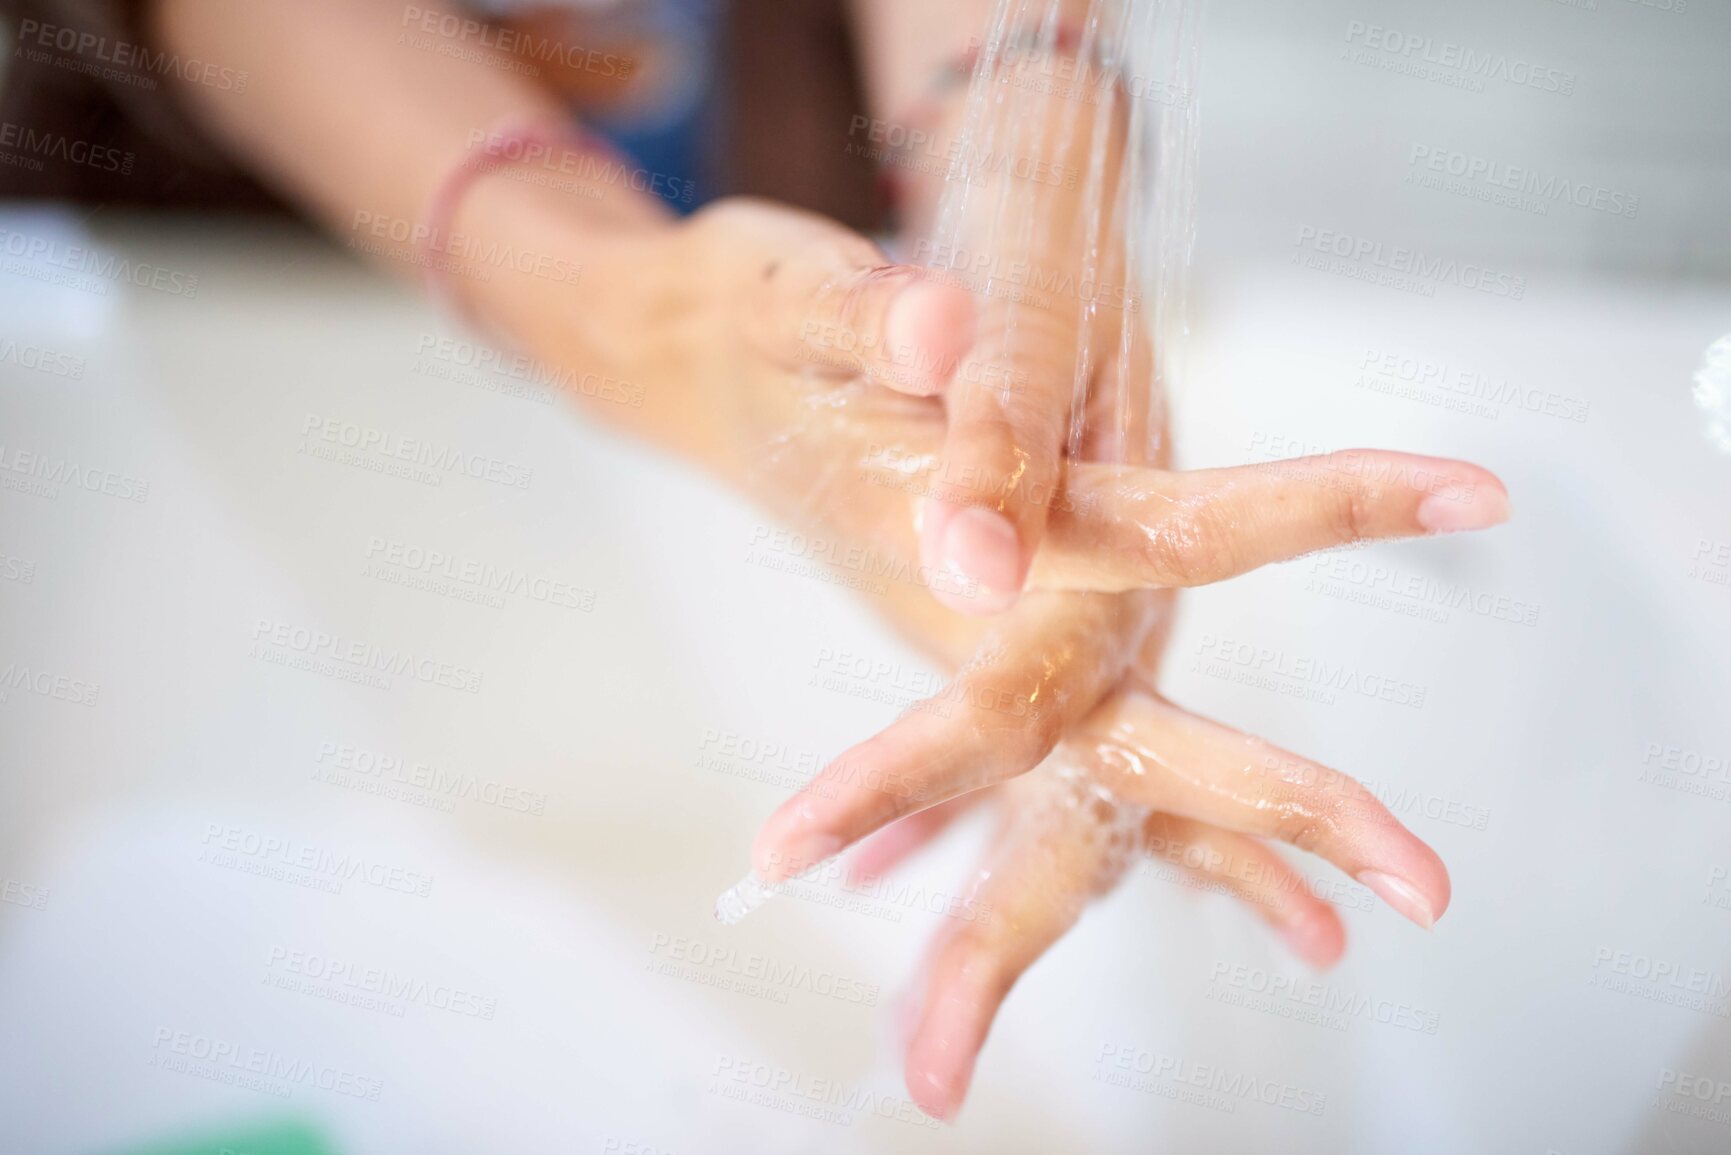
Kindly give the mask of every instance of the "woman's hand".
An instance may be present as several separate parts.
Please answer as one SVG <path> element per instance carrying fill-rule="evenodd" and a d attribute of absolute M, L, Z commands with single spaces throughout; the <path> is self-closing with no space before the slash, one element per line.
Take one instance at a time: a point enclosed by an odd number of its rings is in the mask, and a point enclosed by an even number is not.
<path fill-rule="evenodd" d="M 921 566 L 918 520 L 945 427 L 946 379 L 919 395 L 877 387 L 873 377 L 920 361 L 883 353 L 902 341 L 920 342 L 927 364 L 960 354 L 943 329 L 895 331 L 898 296 L 913 293 L 925 312 L 964 307 L 830 224 L 764 206 L 738 203 L 713 210 L 687 227 L 735 278 L 700 331 L 725 355 L 685 369 L 725 401 L 715 427 L 727 429 L 729 477 L 775 509 L 837 543 L 827 554 L 860 558 L 891 581 L 879 609 L 956 676 L 943 692 L 837 759 L 764 825 L 752 857 L 757 878 L 772 885 L 801 873 L 881 829 L 860 868 L 876 872 L 938 830 L 977 791 L 1001 783 L 1002 823 L 977 887 L 976 902 L 1004 916 L 951 927 L 935 944 L 914 1016 L 907 1060 L 911 1092 L 934 1115 L 954 1113 L 992 1019 L 1014 980 L 1072 923 L 1089 897 L 1108 889 L 1141 849 L 1156 848 L 1250 900 L 1307 962 L 1325 966 L 1339 956 L 1344 934 L 1334 910 L 1308 893 L 1261 838 L 1284 840 L 1326 856 L 1424 926 L 1448 905 L 1448 879 L 1437 857 L 1352 780 L 1182 711 L 1151 692 L 1175 586 L 1199 584 L 1330 545 L 1496 523 L 1507 511 L 1500 484 L 1468 464 L 1369 451 L 1190 475 L 1149 467 L 1062 461 L 1048 531 L 1031 569 L 1036 590 L 1008 613 L 986 620 L 949 611 L 931 592 L 968 595 L 950 572 Z"/>
<path fill-rule="evenodd" d="M 1091 899 L 1109 892 L 1142 856 L 1191 875 L 1199 886 L 1229 892 L 1247 904 L 1307 964 L 1324 969 L 1339 960 L 1346 939 L 1340 916 L 1268 843 L 1281 840 L 1331 861 L 1418 924 L 1428 928 L 1449 903 L 1449 880 L 1441 860 L 1355 780 L 1185 711 L 1147 690 L 1126 688 L 1101 707 L 1035 771 L 997 789 L 998 824 L 962 908 L 973 916 L 946 921 L 927 953 L 902 1016 L 907 1086 L 920 1107 L 937 1118 L 952 1118 L 965 1097 L 979 1053 L 1002 1002 L 1021 975 L 1073 925 Z M 854 870 L 875 876 L 937 835 L 967 803 L 960 800 L 902 821 L 862 849 Z"/>
<path fill-rule="evenodd" d="M 1447 903 L 1446 878 L 1413 838 L 1358 800 L 1338 806 L 1279 762 L 1258 775 L 1248 740 L 1185 715 L 1124 677 L 1156 653 L 1172 599 L 1159 588 L 1209 581 L 1331 543 L 1491 525 L 1507 513 L 1501 487 L 1484 472 L 1456 463 L 1371 452 L 1240 470 L 1178 475 L 1127 452 L 1064 452 L 1072 402 L 1131 418 L 1121 426 L 1134 440 L 1152 373 L 1145 343 L 1106 340 L 1129 329 L 1130 301 L 1084 292 L 1019 314 L 988 286 L 981 299 L 886 260 L 869 242 L 812 216 L 747 202 L 724 203 L 678 224 L 650 197 L 605 179 L 573 197 L 530 170 L 478 181 L 439 239 L 483 257 L 482 275 L 452 287 L 474 313 L 577 384 L 598 377 L 635 386 L 642 408 L 595 404 L 594 412 L 702 465 L 783 515 L 813 525 L 892 575 L 881 609 L 957 678 L 941 697 L 827 768 L 821 782 L 846 786 L 832 801 L 802 793 L 766 825 L 753 860 L 771 881 L 803 858 L 826 857 L 900 817 L 930 828 L 930 806 L 995 782 L 1010 805 L 985 897 L 1009 914 L 990 938 L 955 933 L 939 945 L 909 1058 L 910 1085 L 934 1114 L 954 1112 L 989 1022 L 1011 981 L 1073 920 L 1083 897 L 1109 884 L 1139 838 L 1190 839 L 1254 855 L 1228 828 L 1311 844 L 1423 921 Z M 236 7 L 221 0 L 167 0 L 152 7 L 151 41 L 186 57 L 223 60 L 254 77 L 243 94 L 182 84 L 179 94 L 252 168 L 346 239 L 364 218 L 416 236 L 428 204 L 483 134 L 508 121 L 554 121 L 566 110 L 492 54 L 491 69 L 426 52 L 375 53 L 399 34 L 402 10 L 387 3 L 317 0 Z M 1010 193 L 996 217 L 980 202 L 923 262 L 954 272 L 959 251 L 987 253 L 1060 282 L 1090 246 L 1077 197 Z M 1056 114 L 1011 120 L 1041 136 L 1016 163 L 1080 162 L 1080 138 Z M 1317 959 L 1333 951 L 1328 910 L 1296 896 L 1289 905 Z M 384 245 L 381 262 L 407 275 L 422 271 L 416 243 Z M 1073 354 L 1104 342 L 1114 353 L 1076 374 Z M 1111 265 L 1081 261 L 1096 285 L 1128 283 Z M 1007 607 L 1027 584 L 1036 591 L 987 622 L 956 611 Z"/>
<path fill-rule="evenodd" d="M 597 405 L 596 414 L 636 421 L 650 439 L 687 448 L 729 482 L 784 516 L 833 533 L 839 544 L 872 549 L 891 577 L 971 612 L 982 593 L 967 574 L 922 561 L 920 526 L 959 481 L 940 464 L 958 391 L 1004 370 L 982 361 L 970 294 L 890 261 L 870 242 L 822 218 L 756 201 L 726 201 L 641 243 L 626 258 L 655 291 L 631 290 L 629 305 L 561 310 L 567 319 L 539 351 L 551 362 L 588 370 L 599 353 L 608 373 L 643 385 L 643 412 Z M 1030 589 L 1111 592 L 1207 584 L 1330 546 L 1495 525 L 1508 516 L 1505 492 L 1489 472 L 1462 462 L 1366 449 L 1237 468 L 1188 472 L 1094 461 L 1099 447 L 1087 441 L 1078 460 L 1059 458 L 1049 492 L 1038 495 L 1050 517 L 1028 579 Z M 1141 364 L 1125 375 L 1134 391 L 1147 392 L 1150 370 Z M 581 330 L 583 363 L 564 346 Z M 650 318 L 627 327 L 622 310 Z"/>
<path fill-rule="evenodd" d="M 833 538 L 828 555 L 872 568 L 890 591 L 880 608 L 934 658 L 960 673 L 939 697 L 911 710 L 882 734 L 848 751 L 767 823 L 757 842 L 753 863 L 765 883 L 789 879 L 904 815 L 1033 770 L 1116 688 L 1167 615 L 1169 600 L 1150 591 L 1214 581 L 1328 546 L 1494 524 L 1507 516 L 1506 496 L 1494 476 L 1466 463 L 1371 451 L 1195 473 L 1125 465 L 1062 462 L 1050 530 L 1032 568 L 1037 589 L 1010 612 L 979 622 L 948 611 L 931 594 L 956 576 L 919 564 L 919 529 L 927 473 L 945 434 L 944 396 L 911 397 L 870 383 L 885 349 L 907 339 L 940 361 L 964 346 L 930 318 L 968 305 L 885 261 L 869 243 L 815 217 L 754 203 L 721 204 L 673 230 L 653 275 L 674 285 L 651 311 L 655 340 L 619 371 L 706 440 L 701 456 L 727 479 L 783 516 Z M 861 335 L 845 361 L 829 360 L 831 331 Z"/>
<path fill-rule="evenodd" d="M 1197 473 L 1087 460 L 1103 446 L 1084 440 L 1077 459 L 1061 458 L 1046 531 L 1030 566 L 1030 592 L 1007 612 L 987 618 L 956 612 L 947 604 L 975 593 L 961 573 L 923 564 L 920 525 L 947 430 L 946 405 L 978 349 L 970 297 L 888 261 L 872 244 L 822 219 L 755 202 L 724 202 L 666 230 L 634 253 L 651 296 L 630 303 L 657 323 L 627 328 L 606 309 L 565 323 L 616 360 L 606 371 L 644 384 L 645 410 L 618 412 L 653 438 L 684 449 L 771 510 L 834 543 L 823 552 L 846 568 L 866 567 L 887 589 L 876 607 L 954 677 L 945 690 L 837 759 L 765 823 L 752 852 L 755 878 L 773 887 L 876 833 L 904 847 L 928 835 L 971 794 L 996 785 L 1004 819 L 977 886 L 977 900 L 1003 916 L 949 928 L 934 947 L 913 1021 L 906 1066 L 914 1098 L 937 1116 L 957 1109 L 991 1021 L 1012 983 L 1146 847 L 1186 847 L 1179 857 L 1253 902 L 1306 960 L 1324 966 L 1338 955 L 1344 935 L 1333 909 L 1308 894 L 1262 839 L 1285 840 L 1325 856 L 1425 926 L 1447 907 L 1448 878 L 1436 856 L 1351 780 L 1180 710 L 1151 691 L 1176 586 L 1206 583 L 1328 546 L 1494 524 L 1508 513 L 1497 479 L 1466 463 L 1372 451 Z M 1127 397 L 1152 392 L 1148 358 L 1132 346 L 1133 368 L 1115 377 Z"/>
<path fill-rule="evenodd" d="M 831 544 L 823 552 L 845 566 L 866 567 L 890 589 L 883 607 L 930 652 L 960 673 L 941 698 L 911 711 L 882 735 L 845 753 L 822 781 L 828 800 L 803 794 L 766 825 L 754 860 L 764 881 L 779 881 L 828 857 L 905 813 L 1029 771 L 1116 686 L 1165 611 L 1147 591 L 1208 583 L 1326 547 L 1494 524 L 1507 516 L 1506 496 L 1493 475 L 1466 463 L 1371 450 L 1190 474 L 1152 467 L 1061 461 L 1049 528 L 1032 568 L 1034 589 L 1013 611 L 981 622 L 961 622 L 932 596 L 969 597 L 963 577 L 920 564 L 920 520 L 930 514 L 928 483 L 945 431 L 945 395 L 913 397 L 873 385 L 872 372 L 893 337 L 922 341 L 932 355 L 960 356 L 942 325 L 922 334 L 926 305 L 959 312 L 968 305 L 888 264 L 866 243 L 831 223 L 749 202 L 719 206 L 683 227 L 696 250 L 682 265 L 718 278 L 702 322 L 671 325 L 656 371 L 691 395 L 718 445 L 711 458 L 733 484 Z M 910 783 L 907 795 L 857 788 L 862 766 L 870 779 Z M 844 361 L 828 360 L 836 331 L 861 335 Z M 922 306 L 904 321 L 901 309 L 909 298 Z"/>

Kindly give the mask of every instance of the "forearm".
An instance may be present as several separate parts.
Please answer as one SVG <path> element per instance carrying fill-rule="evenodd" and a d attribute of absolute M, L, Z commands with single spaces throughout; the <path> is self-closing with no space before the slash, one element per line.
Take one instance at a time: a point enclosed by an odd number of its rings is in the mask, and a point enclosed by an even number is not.
<path fill-rule="evenodd" d="M 500 67 L 450 58 L 403 43 L 401 37 L 417 34 L 418 13 L 439 13 L 437 2 L 406 5 L 399 0 L 157 0 L 152 15 L 154 38 L 167 49 L 246 72 L 249 81 L 241 91 L 222 91 L 193 84 L 180 87 L 181 100 L 253 169 L 335 230 L 346 231 L 356 210 L 416 219 L 437 183 L 472 146 L 476 134 L 512 117 L 559 117 L 560 105 L 537 85 Z M 464 51 L 489 54 L 491 50 L 465 40 Z"/>
<path fill-rule="evenodd" d="M 510 120 L 557 122 L 567 114 L 559 102 L 519 74 L 472 59 L 456 60 L 399 41 L 405 33 L 424 39 L 419 13 L 438 13 L 437 2 L 380 0 L 156 0 L 152 34 L 163 49 L 245 71 L 249 82 L 238 92 L 184 85 L 181 100 L 248 167 L 344 240 L 401 276 L 420 275 L 415 242 L 434 192 L 487 132 Z M 672 217 L 656 200 L 618 180 L 570 178 L 558 169 L 505 168 L 475 180 L 447 222 L 448 282 L 465 307 L 521 345 L 580 369 L 628 380 L 637 349 L 627 342 L 650 326 L 639 271 L 644 243 L 667 233 Z M 656 440 L 662 437 L 650 410 L 616 413 L 617 405 L 600 408 Z M 490 51 L 468 39 L 464 51 Z"/>

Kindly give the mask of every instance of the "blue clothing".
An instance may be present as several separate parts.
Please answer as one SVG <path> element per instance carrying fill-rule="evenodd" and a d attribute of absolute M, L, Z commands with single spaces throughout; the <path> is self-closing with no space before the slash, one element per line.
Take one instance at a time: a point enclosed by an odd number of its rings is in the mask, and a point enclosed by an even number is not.
<path fill-rule="evenodd" d="M 679 84 L 658 106 L 645 112 L 611 117 L 587 116 L 587 123 L 650 172 L 672 179 L 655 182 L 657 193 L 678 212 L 688 213 L 717 195 L 713 143 L 720 136 L 714 118 L 724 103 L 717 98 L 721 72 L 718 61 L 723 0 L 661 0 L 632 7 L 666 51 L 673 53 Z"/>

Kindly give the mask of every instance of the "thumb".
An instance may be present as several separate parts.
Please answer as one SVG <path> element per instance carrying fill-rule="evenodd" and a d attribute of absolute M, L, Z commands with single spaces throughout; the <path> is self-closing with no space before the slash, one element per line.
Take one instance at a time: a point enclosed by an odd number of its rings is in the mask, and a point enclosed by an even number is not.
<path fill-rule="evenodd" d="M 779 255 L 750 273 L 760 280 L 745 321 L 759 349 L 776 363 L 837 378 L 861 377 L 907 395 L 929 396 L 942 390 L 973 341 L 974 305 L 965 289 L 933 279 L 926 269 L 890 262 L 877 245 L 837 224 L 815 216 L 789 214 L 791 227 Z"/>

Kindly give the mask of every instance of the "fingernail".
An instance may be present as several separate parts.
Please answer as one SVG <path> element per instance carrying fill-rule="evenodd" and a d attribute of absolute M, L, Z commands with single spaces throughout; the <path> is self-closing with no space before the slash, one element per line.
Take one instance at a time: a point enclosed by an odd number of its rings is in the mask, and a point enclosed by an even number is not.
<path fill-rule="evenodd" d="M 919 280 L 909 277 L 890 300 L 884 317 L 885 337 L 892 348 L 913 344 L 918 340 L 919 328 L 930 300 Z"/>
<path fill-rule="evenodd" d="M 966 1093 L 967 1085 L 971 1080 L 973 1063 L 969 1061 L 966 1072 L 961 1076 L 961 1087 L 930 1073 L 924 1074 L 921 1085 L 910 1088 L 916 1105 L 924 1113 L 935 1120 L 948 1125 L 953 1124 Z"/>
<path fill-rule="evenodd" d="M 890 301 L 884 317 L 884 335 L 889 354 L 906 357 L 913 350 L 916 370 L 927 378 L 925 384 L 934 391 L 942 387 L 955 371 L 955 363 L 972 343 L 972 312 L 965 297 L 953 286 L 925 281 L 921 272 L 916 271 Z M 967 315 L 958 317 L 958 297 Z"/>
<path fill-rule="evenodd" d="M 1435 925 L 1435 916 L 1429 903 L 1419 891 L 1409 883 L 1392 875 L 1376 871 L 1364 871 L 1356 876 L 1358 881 L 1373 891 L 1395 910 L 1422 928 L 1429 930 Z"/>
<path fill-rule="evenodd" d="M 911 989 L 897 996 L 892 1008 L 892 1016 L 899 1050 L 905 1052 L 912 1041 L 919 1025 L 922 1008 L 922 999 L 914 994 Z"/>
<path fill-rule="evenodd" d="M 954 513 L 945 529 L 940 565 L 973 590 L 966 601 L 976 613 L 996 613 L 1010 608 L 1016 600 L 1021 582 L 1020 542 L 1016 529 L 1004 515 L 979 507 L 969 507 Z"/>
<path fill-rule="evenodd" d="M 1483 530 L 1508 522 L 1511 512 L 1511 505 L 1505 492 L 1492 486 L 1480 486 L 1469 500 L 1463 501 L 1444 493 L 1433 494 L 1424 499 L 1418 507 L 1416 516 L 1421 527 L 1431 534 L 1442 534 Z"/>

